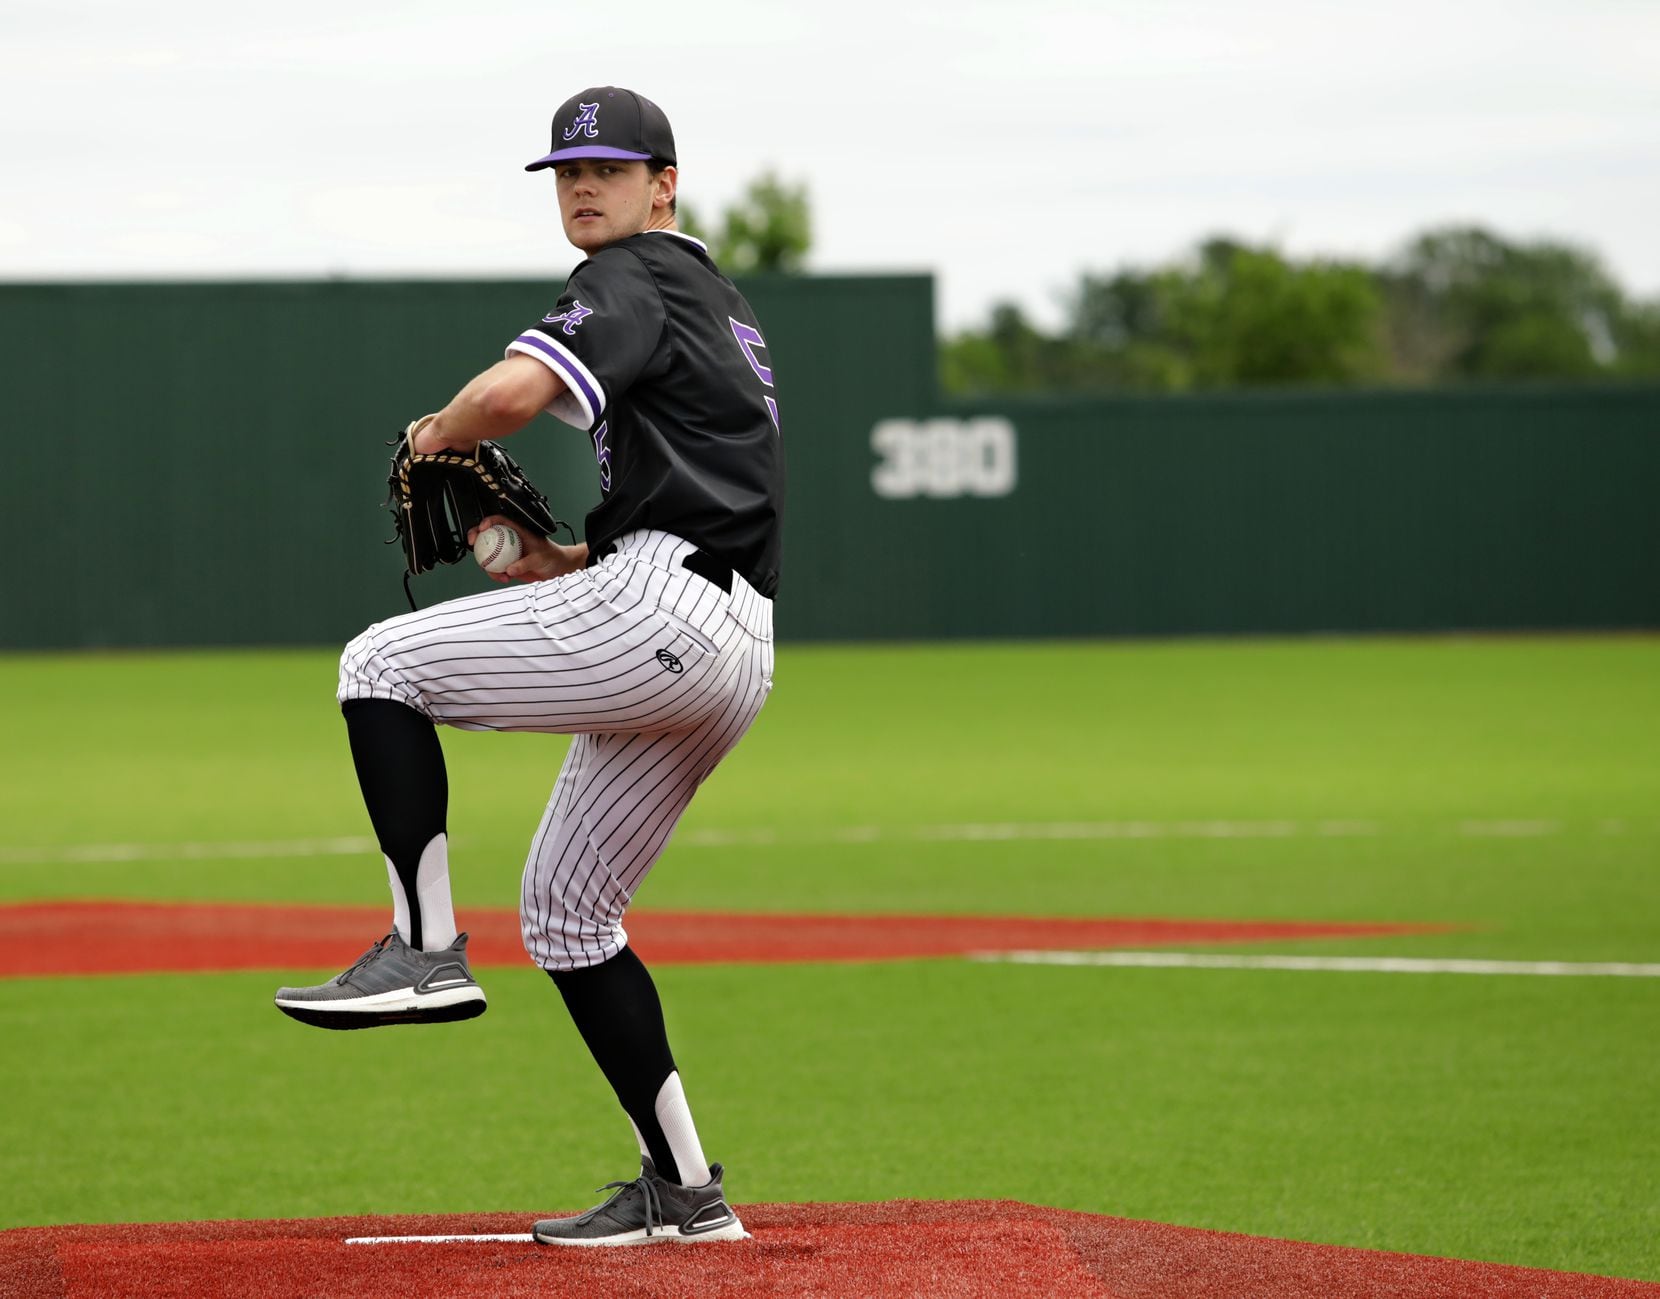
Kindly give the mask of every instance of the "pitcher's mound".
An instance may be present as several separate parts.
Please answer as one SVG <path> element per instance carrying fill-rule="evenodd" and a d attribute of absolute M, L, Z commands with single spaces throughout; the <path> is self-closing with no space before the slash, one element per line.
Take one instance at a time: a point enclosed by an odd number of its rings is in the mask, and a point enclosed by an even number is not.
<path fill-rule="evenodd" d="M 20 1228 L 0 1233 L 0 1295 L 89 1299 L 94 1296 L 358 1296 L 409 1299 L 444 1296 L 624 1296 L 714 1299 L 743 1296 L 897 1297 L 1119 1299 L 1437 1299 L 1660 1299 L 1660 1284 L 1233 1235 L 1005 1202 L 893 1202 L 877 1204 L 739 1205 L 750 1242 L 587 1250 L 544 1247 L 512 1239 L 347 1245 L 349 1238 L 434 1235 L 513 1236 L 528 1232 L 534 1213 Z"/>

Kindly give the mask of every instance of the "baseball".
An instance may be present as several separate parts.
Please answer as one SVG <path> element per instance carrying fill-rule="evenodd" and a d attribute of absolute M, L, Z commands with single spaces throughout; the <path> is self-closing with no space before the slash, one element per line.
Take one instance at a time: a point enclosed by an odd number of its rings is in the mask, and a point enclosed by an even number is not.
<path fill-rule="evenodd" d="M 523 552 L 521 538 L 515 530 L 503 524 L 496 524 L 480 531 L 476 538 L 473 549 L 474 556 L 481 568 L 490 573 L 501 573 L 519 559 Z"/>

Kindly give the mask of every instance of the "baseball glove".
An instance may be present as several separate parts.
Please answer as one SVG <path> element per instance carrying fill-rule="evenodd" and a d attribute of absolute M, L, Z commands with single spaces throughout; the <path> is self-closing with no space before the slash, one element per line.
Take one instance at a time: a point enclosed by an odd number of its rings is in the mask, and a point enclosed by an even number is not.
<path fill-rule="evenodd" d="M 552 515 L 546 497 L 532 484 L 514 460 L 496 444 L 486 440 L 470 451 L 450 449 L 424 454 L 413 451 L 413 437 L 427 419 L 412 422 L 395 440 L 389 479 L 389 504 L 405 559 L 407 579 L 442 564 L 455 564 L 472 553 L 466 535 L 488 515 L 499 514 L 537 535 L 547 537 L 566 525 Z"/>

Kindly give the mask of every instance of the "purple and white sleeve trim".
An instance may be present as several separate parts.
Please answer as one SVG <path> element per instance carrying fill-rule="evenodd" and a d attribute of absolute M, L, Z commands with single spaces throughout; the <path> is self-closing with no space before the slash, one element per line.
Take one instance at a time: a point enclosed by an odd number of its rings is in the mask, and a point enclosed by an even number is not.
<path fill-rule="evenodd" d="M 526 331 L 506 347 L 507 356 L 517 353 L 533 357 L 549 367 L 566 385 L 566 390 L 547 407 L 549 413 L 569 424 L 585 431 L 590 431 L 606 404 L 603 387 L 588 368 L 565 346 L 539 332 Z"/>

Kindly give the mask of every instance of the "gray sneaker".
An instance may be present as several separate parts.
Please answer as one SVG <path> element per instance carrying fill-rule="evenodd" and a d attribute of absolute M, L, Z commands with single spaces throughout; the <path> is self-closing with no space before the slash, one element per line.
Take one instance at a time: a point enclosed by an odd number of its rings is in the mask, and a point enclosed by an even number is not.
<path fill-rule="evenodd" d="M 641 1175 L 633 1181 L 609 1183 L 599 1190 L 618 1188 L 606 1202 L 578 1216 L 537 1221 L 533 1229 L 534 1240 L 539 1244 L 577 1246 L 614 1246 L 671 1242 L 732 1241 L 750 1238 L 723 1195 L 721 1164 L 711 1165 L 711 1180 L 702 1187 L 682 1187 L 659 1176 L 649 1158 L 643 1157 Z"/>
<path fill-rule="evenodd" d="M 412 950 L 394 930 L 376 943 L 348 969 L 325 984 L 305 988 L 285 987 L 277 991 L 274 1004 L 284 1013 L 307 1024 L 330 1029 L 356 1029 L 395 1024 L 449 1022 L 477 1017 L 487 1009 L 484 992 L 471 976 L 465 952 L 468 935 L 463 932 L 446 950 L 428 953 Z"/>

